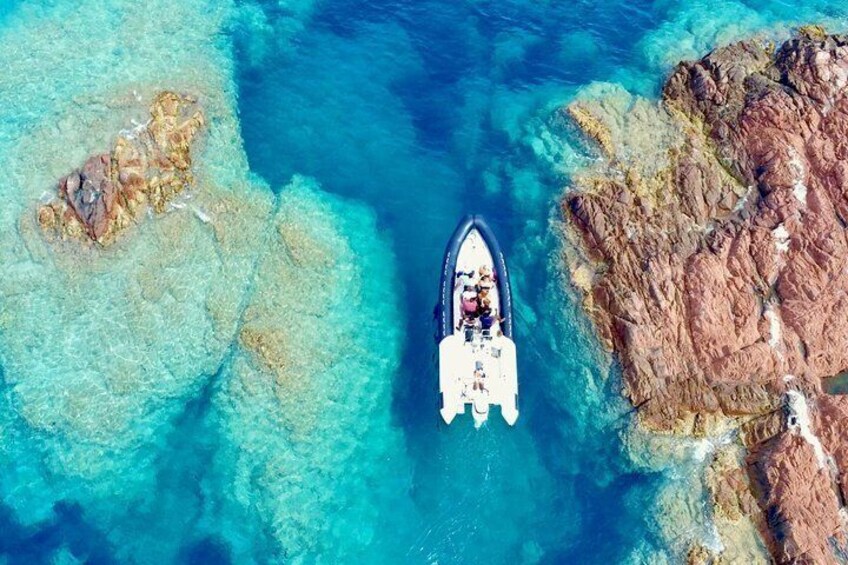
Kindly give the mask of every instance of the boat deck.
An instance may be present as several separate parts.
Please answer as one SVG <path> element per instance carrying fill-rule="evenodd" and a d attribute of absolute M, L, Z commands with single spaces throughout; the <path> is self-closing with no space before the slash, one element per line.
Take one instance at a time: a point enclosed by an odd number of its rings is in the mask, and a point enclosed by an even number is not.
<path fill-rule="evenodd" d="M 460 249 L 457 259 L 457 264 L 453 284 L 453 327 L 456 332 L 462 333 L 462 329 L 457 330 L 462 319 L 461 294 L 460 281 L 456 275 L 463 272 L 469 272 L 478 273 L 481 266 L 487 266 L 497 275 L 492 254 L 478 230 L 472 229 Z M 499 319 L 501 311 L 500 295 L 496 284 L 489 292 L 488 296 L 492 303 L 495 322 L 491 329 L 491 335 L 496 336 L 501 331 Z M 478 320 L 478 330 L 480 329 Z"/>

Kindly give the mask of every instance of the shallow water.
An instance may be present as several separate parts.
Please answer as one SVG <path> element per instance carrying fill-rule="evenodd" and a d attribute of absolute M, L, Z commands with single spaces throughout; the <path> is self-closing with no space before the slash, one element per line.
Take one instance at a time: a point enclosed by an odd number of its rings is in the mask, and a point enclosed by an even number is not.
<path fill-rule="evenodd" d="M 117 354 L 145 360 L 146 373 L 127 364 L 129 392 L 115 393 L 113 380 L 101 383 L 90 367 L 107 374 L 116 357 L 96 352 L 78 359 L 83 339 L 63 339 L 52 347 L 20 337 L 26 331 L 70 336 L 74 327 L 98 331 L 90 311 L 69 309 L 53 290 L 38 290 L 42 278 L 72 275 L 40 257 L 15 220 L 55 178 L 98 145 L 81 132 L 79 148 L 49 160 L 37 182 L 18 175 L 0 185 L 1 250 L 10 270 L 0 277 L 0 340 L 4 401 L 0 427 L 0 559 L 15 563 L 59 561 L 307 562 L 594 563 L 675 559 L 688 541 L 709 535 L 707 510 L 687 498 L 675 539 L 653 515 L 674 508 L 662 496 L 703 459 L 699 446 L 681 462 L 633 461 L 627 442 L 631 421 L 616 378 L 563 285 L 557 263 L 556 204 L 571 171 L 589 156 L 551 117 L 555 109 L 593 81 L 615 81 L 636 94 L 655 95 L 672 62 L 758 31 L 778 36 L 794 24 L 815 20 L 843 26 L 847 10 L 830 2 L 455 2 L 445 1 L 187 2 L 176 15 L 161 1 L 146 12 L 120 0 L 82 3 L 79 17 L 102 23 L 110 53 L 92 38 L 58 45 L 32 40 L 55 60 L 24 60 L 37 78 L 8 78 L 0 99 L 15 102 L 0 118 L 0 161 L 15 160 L 25 136 L 40 163 L 56 153 L 54 124 L 68 114 L 107 141 L 115 130 L 98 130 L 106 91 L 118 96 L 141 84 L 222 90 L 207 152 L 212 195 L 248 201 L 246 216 L 235 227 L 239 250 L 218 247 L 201 226 L 168 216 L 180 244 L 142 259 L 170 274 L 164 302 L 128 309 L 126 333 L 112 339 Z M 433 315 L 441 256 L 456 221 L 469 211 L 486 215 L 507 254 L 515 287 L 521 418 L 512 430 L 496 418 L 478 432 L 464 416 L 448 427 L 439 424 Z M 71 1 L 0 5 L 0 25 L 13 26 L 0 45 L 16 45 L 42 27 L 71 17 Z M 118 255 L 91 278 L 111 301 L 136 283 L 136 255 Z M 244 330 L 280 337 L 278 374 L 252 363 Z M 87 394 L 95 389 L 110 407 L 76 419 L 53 398 Z M 32 309 L 11 306 L 23 284 L 26 302 L 62 321 L 33 321 Z M 136 238 L 155 251 L 166 236 L 145 225 Z M 108 34 L 111 22 L 141 21 L 132 34 Z M 198 47 L 174 54 L 169 42 L 176 35 Z M 229 104 L 235 104 L 247 162 L 241 150 Z M 108 317 L 118 307 L 80 301 Z M 222 312 L 220 324 L 207 320 L 209 302 Z M 169 68 L 192 69 L 196 75 L 177 79 Z M 95 79 L 117 66 L 116 76 L 100 86 Z M 207 282 L 209 269 L 217 269 L 224 282 Z M 74 72 L 88 64 L 92 77 Z M 70 97 L 85 109 L 66 108 Z M 52 406 L 60 423 L 47 422 Z"/>

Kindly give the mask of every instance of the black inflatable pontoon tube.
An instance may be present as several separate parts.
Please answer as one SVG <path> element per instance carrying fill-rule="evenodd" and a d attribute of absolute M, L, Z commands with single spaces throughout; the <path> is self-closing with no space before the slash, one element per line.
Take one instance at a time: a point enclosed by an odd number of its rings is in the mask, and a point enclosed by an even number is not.
<path fill-rule="evenodd" d="M 502 330 L 505 337 L 512 338 L 512 299 L 508 272 L 505 259 L 501 248 L 489 225 L 481 215 L 467 215 L 459 223 L 448 243 L 445 252 L 440 284 L 440 295 L 437 309 L 439 329 L 438 336 L 440 341 L 454 333 L 453 322 L 453 290 L 455 282 L 457 257 L 461 245 L 472 229 L 476 228 L 484 239 L 492 255 L 495 265 L 496 282 L 501 302 Z"/>

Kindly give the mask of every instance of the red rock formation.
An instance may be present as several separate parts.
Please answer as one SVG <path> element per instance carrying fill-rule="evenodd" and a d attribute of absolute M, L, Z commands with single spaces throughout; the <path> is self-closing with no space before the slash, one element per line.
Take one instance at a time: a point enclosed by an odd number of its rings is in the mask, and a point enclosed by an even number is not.
<path fill-rule="evenodd" d="M 778 48 L 747 41 L 712 52 L 700 61 L 680 64 L 666 83 L 660 112 L 679 126 L 680 140 L 668 148 L 668 165 L 650 178 L 641 177 L 640 168 L 614 153 L 615 135 L 598 130 L 603 118 L 587 118 L 592 109 L 582 102 L 570 112 L 607 157 L 606 167 L 577 178 L 562 207 L 583 253 L 581 267 L 591 266 L 592 280 L 584 285 L 586 305 L 604 342 L 620 356 L 627 394 L 639 411 L 641 421 L 653 429 L 698 433 L 711 418 L 735 418 L 745 425 L 749 477 L 766 518 L 763 535 L 779 562 L 836 562 L 835 555 L 846 548 L 844 503 L 848 481 L 848 433 L 841 431 L 848 401 L 822 394 L 821 380 L 848 368 L 848 38 L 807 30 Z"/>
<path fill-rule="evenodd" d="M 813 448 L 798 434 L 783 432 L 757 448 L 752 452 L 749 472 L 759 489 L 758 495 L 766 517 L 768 529 L 766 533 L 774 557 L 781 562 L 827 563 L 835 561 L 832 551 L 831 539 L 834 547 L 844 546 L 846 542 L 844 527 L 839 512 L 839 501 L 832 491 L 829 470 L 818 466 Z"/>
<path fill-rule="evenodd" d="M 111 180 L 111 158 L 109 154 L 91 156 L 81 170 L 73 172 L 59 181 L 59 193 L 86 228 L 89 237 L 96 240 L 102 237 L 106 231 L 113 213 L 116 194 L 115 185 Z"/>

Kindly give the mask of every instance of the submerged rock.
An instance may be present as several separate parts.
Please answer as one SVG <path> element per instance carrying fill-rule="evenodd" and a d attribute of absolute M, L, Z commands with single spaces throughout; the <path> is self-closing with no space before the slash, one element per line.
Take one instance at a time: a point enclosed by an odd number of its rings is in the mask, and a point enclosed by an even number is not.
<path fill-rule="evenodd" d="M 89 0 L 32 12 L 32 20 L 4 31 L 0 54 L 8 85 L 0 94 L 6 113 L 17 118 L 0 124 L 0 158 L 5 172 L 0 182 L 0 355 L 3 408 L 0 412 L 0 488 L 5 508 L 25 527 L 49 520 L 58 502 L 78 503 L 90 524 L 103 524 L 119 561 L 172 562 L 192 526 L 187 518 L 201 511 L 194 489 L 161 489 L 165 474 L 190 473 L 191 453 L 171 447 L 187 405 L 204 393 L 235 339 L 243 303 L 274 203 L 269 187 L 250 174 L 241 142 L 228 55 L 217 42 L 230 10 L 223 4 L 153 2 L 122 6 L 121 38 L 133 37 L 132 50 L 107 47 L 120 36 L 66 33 L 68 29 L 102 27 L 115 19 L 115 5 Z M 51 191 L 54 201 L 35 212 L 40 197 L 62 177 L 73 199 Z M 145 222 L 158 203 L 183 207 Z M 101 198 L 108 182 L 115 193 L 110 205 Z M 188 186 L 193 189 L 176 203 L 171 194 Z M 179 49 L 174 49 L 173 30 L 180 28 Z M 175 92 L 197 93 L 198 101 Z M 162 85 L 171 85 L 174 92 L 162 93 Z M 161 14 L 152 26 L 148 14 Z M 26 54 L 12 48 L 26 44 Z M 94 230 L 105 219 L 105 231 Z"/>
<path fill-rule="evenodd" d="M 848 135 L 848 37 L 824 35 L 819 28 L 807 28 L 778 48 L 752 40 L 715 50 L 699 61 L 680 64 L 665 85 L 662 104 L 646 111 L 644 104 L 624 104 L 622 114 L 615 114 L 616 103 L 594 99 L 576 101 L 569 112 L 588 137 L 600 144 L 601 162 L 574 177 L 574 186 L 562 203 L 573 244 L 566 255 L 603 342 L 621 358 L 626 390 L 643 423 L 653 429 L 699 435 L 708 433 L 716 420 L 734 419 L 742 429 L 741 439 L 750 450 L 745 463 L 751 486 L 729 471 L 734 489 L 749 488 L 760 504 L 757 511 L 744 503 L 737 506 L 748 515 L 762 511 L 765 519 L 754 517 L 773 557 L 779 561 L 835 562 L 846 549 L 846 523 L 843 506 L 848 461 L 843 461 L 848 439 L 838 428 L 839 401 L 823 394 L 820 380 L 848 369 Z M 723 509 L 730 499 L 746 500 L 747 494 L 732 495 L 723 478 L 712 492 Z M 645 151 L 644 130 L 663 142 Z"/>
<path fill-rule="evenodd" d="M 107 245 L 124 229 L 140 219 L 148 203 L 156 213 L 164 212 L 169 202 L 192 183 L 190 150 L 196 134 L 204 126 L 204 117 L 194 98 L 166 91 L 157 95 L 150 108 L 150 121 L 120 135 L 111 152 L 90 157 L 81 168 L 60 179 L 58 186 L 58 199 L 39 208 L 38 221 L 45 232 L 67 238 L 85 238 Z"/>
<path fill-rule="evenodd" d="M 237 342 L 224 371 L 222 391 L 215 401 L 225 442 L 216 458 L 222 483 L 215 488 L 226 494 L 229 515 L 250 515 L 237 536 L 252 541 L 261 531 L 270 533 L 277 552 L 294 562 L 309 560 L 311 555 L 330 555 L 341 562 L 370 562 L 375 554 L 385 558 L 378 532 L 390 516 L 381 510 L 395 493 L 382 477 L 402 477 L 406 471 L 390 454 L 401 448 L 401 436 L 391 424 L 391 385 L 402 334 L 391 318 L 396 305 L 391 283 L 395 278 L 393 254 L 379 235 L 373 213 L 363 206 L 320 193 L 311 181 L 298 177 L 281 193 L 268 238 L 259 258 L 251 292 L 244 309 Z M 248 545 L 234 547 L 237 560 L 245 561 L 253 549 Z"/>

